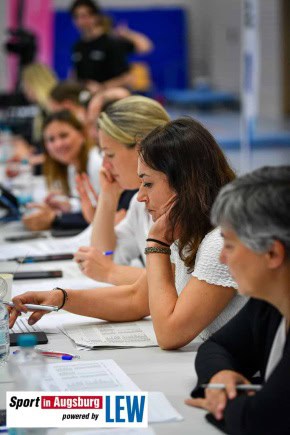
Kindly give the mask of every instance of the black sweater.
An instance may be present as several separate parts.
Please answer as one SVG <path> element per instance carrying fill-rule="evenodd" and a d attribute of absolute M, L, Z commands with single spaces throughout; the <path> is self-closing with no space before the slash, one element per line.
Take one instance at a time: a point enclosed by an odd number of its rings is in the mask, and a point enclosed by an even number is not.
<path fill-rule="evenodd" d="M 198 377 L 198 385 L 192 393 L 193 397 L 203 397 L 203 391 L 199 386 L 204 383 L 208 383 L 212 376 L 222 370 L 233 370 L 242 374 L 250 380 L 259 371 L 263 383 L 267 365 L 274 338 L 281 320 L 281 314 L 272 306 L 265 302 L 251 299 L 237 315 L 205 343 L 199 349 L 196 360 L 196 369 Z M 287 338 L 282 358 L 261 390 L 253 396 L 242 394 L 232 400 L 228 400 L 224 415 L 224 421 L 218 422 L 213 418 L 209 419 L 216 424 L 219 428 L 232 435 L 290 435 L 290 333 L 288 332 Z"/>

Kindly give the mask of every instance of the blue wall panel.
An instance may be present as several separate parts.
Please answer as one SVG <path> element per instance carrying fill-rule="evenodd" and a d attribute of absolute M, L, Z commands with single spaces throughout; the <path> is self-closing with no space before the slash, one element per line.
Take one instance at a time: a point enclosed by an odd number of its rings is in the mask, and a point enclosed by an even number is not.
<path fill-rule="evenodd" d="M 165 8 L 159 9 L 151 8 L 149 9 L 115 9 L 105 10 L 105 12 L 112 17 L 115 24 L 120 24 L 125 23 L 134 30 L 142 32 L 149 36 L 155 44 L 155 50 L 151 53 L 145 56 L 135 55 L 130 57 L 130 60 L 145 60 L 150 66 L 153 80 L 156 90 L 162 90 L 165 88 L 186 88 L 188 84 L 188 58 L 186 38 L 186 22 L 184 10 L 180 8 Z M 57 11 L 55 15 L 55 38 L 54 65 L 58 76 L 62 79 L 66 78 L 69 70 L 71 66 L 70 61 L 70 48 L 77 39 L 78 34 L 72 22 L 68 12 Z"/>

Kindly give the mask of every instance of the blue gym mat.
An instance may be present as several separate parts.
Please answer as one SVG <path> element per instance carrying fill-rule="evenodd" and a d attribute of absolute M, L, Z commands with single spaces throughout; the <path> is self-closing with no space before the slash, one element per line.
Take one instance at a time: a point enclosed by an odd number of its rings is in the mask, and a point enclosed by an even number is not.
<path fill-rule="evenodd" d="M 213 135 L 224 150 L 232 150 L 239 149 L 240 145 L 240 114 L 236 111 L 225 111 L 199 112 L 199 111 L 186 108 L 168 106 L 167 109 L 172 119 L 175 119 L 182 116 L 190 116 L 196 119 L 204 125 Z M 270 119 L 258 119 L 256 130 L 251 147 L 254 149 L 285 148 L 290 148 L 290 120 L 286 121 L 277 121 Z"/>

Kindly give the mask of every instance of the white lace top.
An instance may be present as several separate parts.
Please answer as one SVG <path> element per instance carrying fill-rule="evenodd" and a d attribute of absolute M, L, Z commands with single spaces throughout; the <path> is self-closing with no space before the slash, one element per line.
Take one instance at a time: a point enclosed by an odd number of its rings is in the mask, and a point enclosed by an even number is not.
<path fill-rule="evenodd" d="M 205 236 L 201 243 L 197 252 L 193 273 L 188 273 L 188 270 L 179 256 L 177 244 L 173 244 L 171 247 L 172 252 L 171 257 L 171 262 L 175 264 L 175 284 L 178 296 L 191 278 L 193 276 L 210 284 L 214 284 L 220 286 L 237 288 L 237 284 L 234 282 L 229 273 L 228 267 L 219 262 L 219 256 L 223 245 L 223 241 L 220 232 L 219 228 L 213 230 Z M 222 327 L 226 323 L 242 308 L 247 301 L 246 297 L 237 294 L 214 321 L 206 328 L 202 332 L 199 337 L 205 340 L 216 331 Z"/>

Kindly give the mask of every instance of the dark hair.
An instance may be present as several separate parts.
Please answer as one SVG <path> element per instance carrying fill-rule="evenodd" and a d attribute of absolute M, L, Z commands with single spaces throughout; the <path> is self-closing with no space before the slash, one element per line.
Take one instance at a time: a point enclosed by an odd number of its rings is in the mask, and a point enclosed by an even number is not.
<path fill-rule="evenodd" d="M 70 7 L 69 11 L 72 16 L 76 13 L 76 9 L 77 9 L 80 7 L 85 7 L 89 9 L 91 14 L 94 15 L 102 15 L 101 9 L 100 8 L 94 1 L 90 0 L 75 0 Z"/>
<path fill-rule="evenodd" d="M 189 269 L 193 271 L 197 250 L 203 238 L 213 228 L 210 221 L 210 210 L 220 188 L 235 178 L 235 174 L 229 165 L 222 151 L 211 134 L 198 122 L 190 118 L 182 118 L 170 122 L 164 126 L 158 127 L 146 136 L 141 143 L 139 153 L 144 163 L 153 169 L 163 173 L 167 176 L 170 187 L 176 192 L 177 198 L 169 216 L 171 231 L 178 228 L 179 238 L 179 255 Z"/>
<path fill-rule="evenodd" d="M 93 144 L 88 137 L 85 127 L 70 111 L 66 110 L 62 110 L 51 114 L 45 119 L 43 126 L 43 132 L 53 122 L 60 122 L 65 123 L 69 125 L 81 133 L 84 137 L 84 143 L 81 150 L 79 157 L 79 172 L 86 172 L 87 168 L 88 155 L 91 148 L 92 148 Z M 46 156 L 44 166 L 44 174 L 46 178 L 47 184 L 50 187 L 52 187 L 55 181 L 59 181 L 65 194 L 70 194 L 69 190 L 67 170 L 67 165 L 57 161 L 49 155 L 44 147 Z"/>
<path fill-rule="evenodd" d="M 81 105 L 80 97 L 83 92 L 86 92 L 85 88 L 80 84 L 75 82 L 69 81 L 63 81 L 59 83 L 51 90 L 50 94 L 50 98 L 59 103 L 61 103 L 66 100 L 69 100 L 76 104 Z"/>

